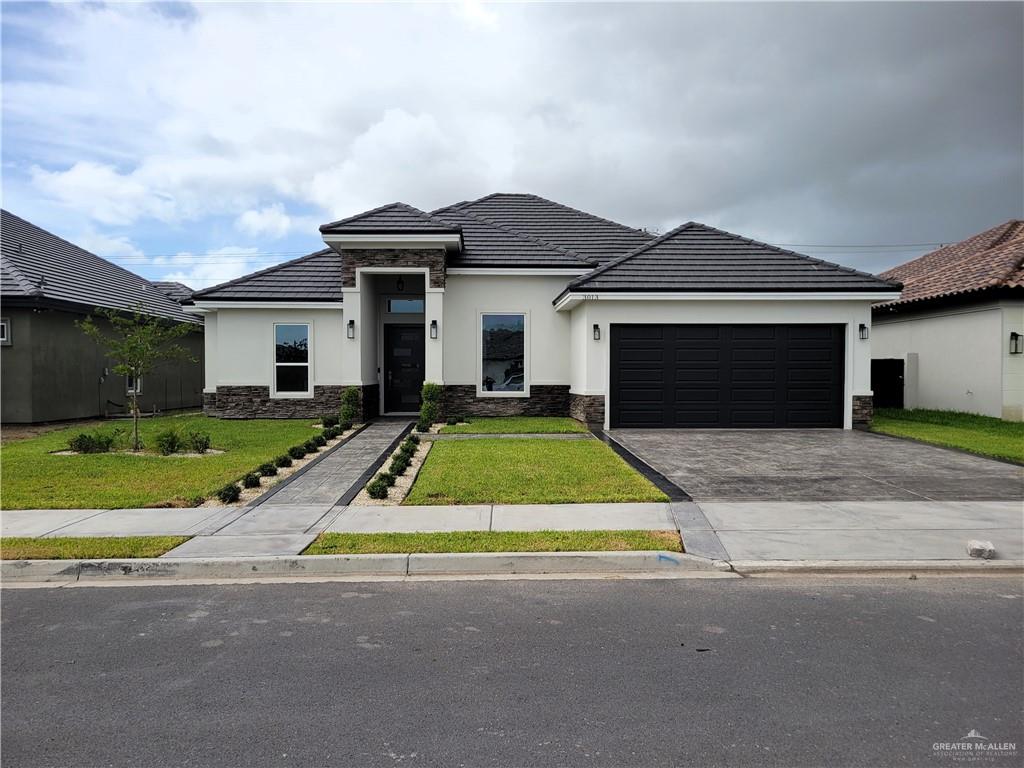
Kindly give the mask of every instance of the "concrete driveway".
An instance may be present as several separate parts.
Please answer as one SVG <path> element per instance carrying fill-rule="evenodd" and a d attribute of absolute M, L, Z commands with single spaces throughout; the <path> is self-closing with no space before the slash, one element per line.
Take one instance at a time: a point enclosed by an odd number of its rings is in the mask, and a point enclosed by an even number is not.
<path fill-rule="evenodd" d="M 950 450 L 859 431 L 828 430 L 617 430 L 609 431 L 610 436 L 689 493 L 696 502 L 785 501 L 1024 501 L 1024 468 Z"/>

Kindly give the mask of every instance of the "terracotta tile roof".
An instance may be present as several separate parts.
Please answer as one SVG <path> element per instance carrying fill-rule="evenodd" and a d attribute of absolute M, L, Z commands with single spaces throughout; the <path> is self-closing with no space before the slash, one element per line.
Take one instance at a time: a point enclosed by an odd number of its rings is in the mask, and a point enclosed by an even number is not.
<path fill-rule="evenodd" d="M 1024 220 L 1014 219 L 955 244 L 944 247 L 882 273 L 882 277 L 902 282 L 904 287 L 901 299 L 877 306 L 882 308 L 996 288 L 1024 288 Z"/>

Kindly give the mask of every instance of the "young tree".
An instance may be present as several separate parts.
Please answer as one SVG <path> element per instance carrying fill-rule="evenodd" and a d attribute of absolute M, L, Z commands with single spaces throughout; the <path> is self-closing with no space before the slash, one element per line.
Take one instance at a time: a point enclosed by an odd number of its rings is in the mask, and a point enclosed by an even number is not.
<path fill-rule="evenodd" d="M 196 329 L 187 323 L 171 323 L 163 319 L 144 314 L 138 305 L 130 316 L 115 309 L 96 308 L 95 314 L 109 322 L 109 329 L 100 326 L 91 315 L 76 324 L 85 334 L 105 349 L 106 355 L 115 361 L 112 371 L 121 376 L 131 376 L 136 384 L 129 393 L 133 424 L 132 451 L 141 450 L 139 435 L 138 382 L 142 376 L 151 371 L 159 362 L 170 359 L 195 360 L 184 347 L 174 342 Z"/>

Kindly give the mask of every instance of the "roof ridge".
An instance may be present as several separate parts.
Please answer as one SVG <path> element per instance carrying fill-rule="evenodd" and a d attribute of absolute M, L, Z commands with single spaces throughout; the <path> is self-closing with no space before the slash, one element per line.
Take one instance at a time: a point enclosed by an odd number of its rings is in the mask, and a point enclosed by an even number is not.
<path fill-rule="evenodd" d="M 681 231 L 692 226 L 704 226 L 692 221 L 688 221 L 671 230 L 612 260 L 584 275 L 570 282 L 566 288 L 570 288 L 588 281 L 612 268 L 653 247 Z"/>
<path fill-rule="evenodd" d="M 511 193 L 495 192 L 468 203 L 470 205 L 501 195 L 533 198 L 533 199 L 568 210 L 581 215 L 604 222 L 635 233 L 651 236 L 651 233 L 645 230 L 629 226 L 613 220 L 555 201 L 543 197 L 532 193 Z"/>
<path fill-rule="evenodd" d="M 1024 225 L 1024 220 L 1015 219 L 1011 219 L 1003 225 L 1003 230 L 992 242 L 985 250 L 993 250 L 999 247 L 1009 240 L 1013 238 Z"/>
<path fill-rule="evenodd" d="M 368 216 L 393 208 L 399 208 L 420 218 L 427 222 L 435 224 L 443 224 L 447 226 L 451 226 L 449 223 L 437 220 L 432 214 L 410 205 L 402 201 L 394 201 L 369 210 L 361 212 L 345 218 L 322 225 L 318 228 L 321 232 L 348 223 L 353 223 Z"/>
<path fill-rule="evenodd" d="M 192 299 L 199 298 L 204 294 L 246 281 L 258 276 L 266 274 L 317 256 L 324 255 L 335 252 L 329 247 L 269 267 L 196 291 L 192 293 Z"/>

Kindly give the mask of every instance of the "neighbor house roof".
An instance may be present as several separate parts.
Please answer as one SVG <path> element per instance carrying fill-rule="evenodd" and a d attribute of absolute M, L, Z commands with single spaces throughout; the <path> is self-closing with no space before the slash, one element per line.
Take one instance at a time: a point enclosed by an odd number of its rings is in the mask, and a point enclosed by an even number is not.
<path fill-rule="evenodd" d="M 178 302 L 170 298 L 147 280 L 69 242 L 3 209 L 0 213 L 0 292 L 5 303 L 76 305 L 88 312 L 96 307 L 130 311 L 140 308 L 146 314 L 178 321 L 197 323 L 198 319 L 184 312 Z"/>
<path fill-rule="evenodd" d="M 343 219 L 320 226 L 320 231 L 325 234 L 372 234 L 433 232 L 440 233 L 458 232 L 458 228 L 446 222 L 440 220 L 425 212 L 401 202 L 395 202 Z"/>
<path fill-rule="evenodd" d="M 211 287 L 192 293 L 191 301 L 210 301 L 215 300 L 242 301 L 331 301 L 338 302 L 342 300 L 342 256 L 330 249 L 326 249 Z"/>
<path fill-rule="evenodd" d="M 1014 219 L 957 243 L 936 250 L 882 273 L 882 277 L 902 281 L 904 288 L 900 300 L 875 306 L 884 309 L 893 309 L 911 303 L 969 294 L 988 289 L 1008 288 L 1015 289 L 1024 288 L 1024 220 Z"/>
<path fill-rule="evenodd" d="M 859 271 L 822 261 L 694 222 L 688 222 L 570 283 L 566 291 L 620 291 L 697 292 L 730 291 L 758 292 L 898 290 L 899 285 Z"/>
<path fill-rule="evenodd" d="M 170 298 L 180 303 L 191 297 L 193 290 L 188 286 L 180 282 L 166 281 L 152 281 L 152 285 Z"/>

